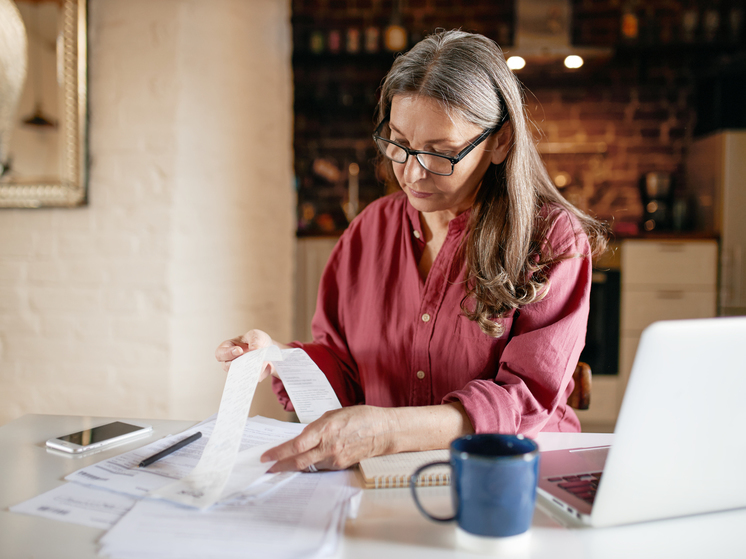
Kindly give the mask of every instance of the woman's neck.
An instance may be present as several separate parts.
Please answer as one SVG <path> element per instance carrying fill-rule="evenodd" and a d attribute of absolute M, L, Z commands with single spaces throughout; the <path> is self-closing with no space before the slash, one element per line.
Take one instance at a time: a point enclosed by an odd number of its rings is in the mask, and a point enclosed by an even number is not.
<path fill-rule="evenodd" d="M 438 254 L 444 243 L 447 236 L 450 221 L 458 216 L 450 212 L 420 212 L 420 218 L 425 246 L 418 268 L 421 278 L 425 280 Z"/>
<path fill-rule="evenodd" d="M 447 235 L 449 224 L 457 215 L 452 212 L 444 211 L 446 212 L 420 212 L 420 219 L 423 230 L 425 243 L 427 243 L 434 239 L 443 238 Z"/>

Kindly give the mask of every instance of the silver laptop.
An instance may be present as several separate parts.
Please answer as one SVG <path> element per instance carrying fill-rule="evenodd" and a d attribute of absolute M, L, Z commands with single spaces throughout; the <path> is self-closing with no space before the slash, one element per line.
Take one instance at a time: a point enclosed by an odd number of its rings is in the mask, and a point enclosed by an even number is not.
<path fill-rule="evenodd" d="M 613 446 L 601 448 L 552 451 L 541 454 L 539 490 L 540 500 L 564 518 L 597 527 L 614 525 L 746 507 L 746 346 L 746 317 L 664 321 L 652 324 L 642 334 L 616 426 Z"/>

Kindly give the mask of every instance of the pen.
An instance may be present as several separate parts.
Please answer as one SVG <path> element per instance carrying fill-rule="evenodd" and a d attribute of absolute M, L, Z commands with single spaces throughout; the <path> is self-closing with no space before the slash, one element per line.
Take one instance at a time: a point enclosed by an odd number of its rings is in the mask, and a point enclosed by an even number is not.
<path fill-rule="evenodd" d="M 192 435 L 157 453 L 147 458 L 140 462 L 139 467 L 146 467 L 162 458 L 171 454 L 197 440 L 202 436 L 201 432 L 197 432 Z"/>

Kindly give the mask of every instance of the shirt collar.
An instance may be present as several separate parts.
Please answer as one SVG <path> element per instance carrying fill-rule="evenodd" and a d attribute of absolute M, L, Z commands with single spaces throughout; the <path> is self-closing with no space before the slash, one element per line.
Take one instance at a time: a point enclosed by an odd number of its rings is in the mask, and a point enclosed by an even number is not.
<path fill-rule="evenodd" d="M 449 222 L 449 234 L 461 233 L 465 228 L 472 210 L 471 207 Z M 418 231 L 421 235 L 423 230 L 419 212 L 407 200 L 406 205 L 406 211 L 410 221 L 411 229 L 414 231 Z M 424 242 L 424 238 L 420 238 L 420 242 Z"/>

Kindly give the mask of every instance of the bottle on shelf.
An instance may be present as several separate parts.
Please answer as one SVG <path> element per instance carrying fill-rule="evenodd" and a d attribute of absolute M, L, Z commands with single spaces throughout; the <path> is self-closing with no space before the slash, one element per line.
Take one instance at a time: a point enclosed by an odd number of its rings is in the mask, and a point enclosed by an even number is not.
<path fill-rule="evenodd" d="M 360 52 L 361 43 L 360 34 L 360 30 L 355 27 L 349 27 L 346 32 L 346 49 L 347 53 L 352 54 L 356 54 Z"/>
<path fill-rule="evenodd" d="M 702 15 L 702 33 L 703 39 L 707 42 L 713 42 L 718 39 L 721 24 L 720 7 L 718 2 L 713 2 L 708 5 Z"/>
<path fill-rule="evenodd" d="M 700 21 L 699 12 L 696 5 L 693 1 L 690 1 L 683 11 L 681 21 L 681 38 L 683 42 L 691 43 L 695 40 L 698 30 Z"/>
<path fill-rule="evenodd" d="M 621 27 L 620 29 L 622 41 L 629 43 L 635 43 L 638 41 L 640 29 L 640 24 L 638 15 L 636 9 L 636 2 L 629 0 L 622 5 L 621 22 Z"/>
<path fill-rule="evenodd" d="M 736 43 L 740 42 L 743 30 L 744 22 L 744 13 L 745 9 L 744 6 L 735 3 L 730 9 L 728 13 L 728 37 L 731 43 Z"/>
<path fill-rule="evenodd" d="M 380 46 L 380 30 L 377 26 L 373 25 L 368 25 L 365 30 L 365 53 L 378 53 Z"/>
<path fill-rule="evenodd" d="M 387 50 L 391 52 L 399 52 L 405 49 L 407 45 L 407 36 L 405 28 L 398 24 L 392 24 L 386 27 L 384 38 L 384 43 Z"/>
<path fill-rule="evenodd" d="M 321 54 L 324 50 L 325 42 L 324 38 L 324 34 L 319 30 L 315 30 L 311 32 L 309 40 L 309 47 L 310 51 L 314 54 Z"/>
<path fill-rule="evenodd" d="M 384 35 L 384 44 L 387 51 L 394 52 L 399 52 L 407 48 L 407 33 L 402 23 L 400 4 L 399 0 L 396 0 L 389 25 L 385 28 Z"/>
<path fill-rule="evenodd" d="M 341 44 L 342 40 L 340 31 L 336 29 L 331 29 L 328 34 L 328 51 L 333 54 L 337 54 L 341 52 Z"/>

